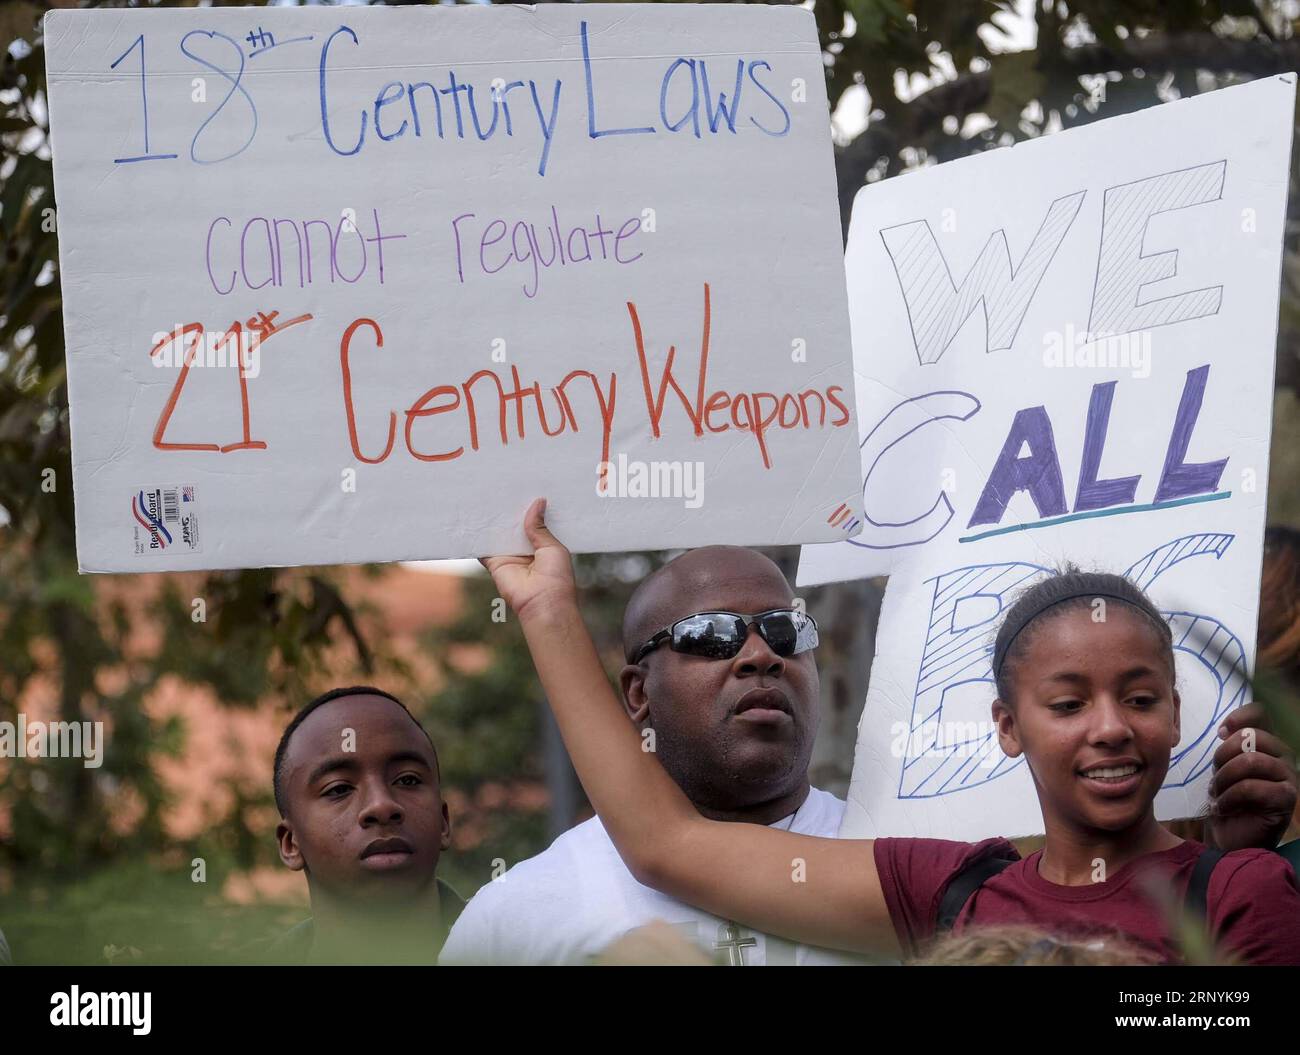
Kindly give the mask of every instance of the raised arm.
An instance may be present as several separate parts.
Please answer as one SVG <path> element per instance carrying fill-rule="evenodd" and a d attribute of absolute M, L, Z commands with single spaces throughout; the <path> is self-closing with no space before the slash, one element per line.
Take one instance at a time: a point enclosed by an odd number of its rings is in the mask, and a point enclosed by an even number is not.
<path fill-rule="evenodd" d="M 641 882 L 711 913 L 806 944 L 895 955 L 900 951 L 877 874 L 871 841 L 816 838 L 745 823 L 712 821 L 701 816 L 642 741 L 618 703 L 578 609 L 570 555 L 544 525 L 545 500 L 531 504 L 523 524 L 535 554 L 524 557 L 496 557 L 483 560 L 503 597 L 518 615 L 538 674 L 581 782 L 630 872 Z"/>

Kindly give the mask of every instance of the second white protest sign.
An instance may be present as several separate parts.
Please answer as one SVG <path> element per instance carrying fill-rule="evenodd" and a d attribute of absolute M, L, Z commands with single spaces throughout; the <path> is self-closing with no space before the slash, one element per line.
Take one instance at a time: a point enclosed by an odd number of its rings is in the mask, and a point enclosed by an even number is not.
<path fill-rule="evenodd" d="M 1042 820 L 1025 760 L 1003 755 L 990 714 L 996 691 L 989 657 L 1000 621 L 1020 592 L 1070 561 L 1088 570 L 1124 573 L 1150 592 L 1174 629 L 1183 731 L 1155 807 L 1160 818 L 1195 816 L 1203 805 L 1221 717 L 1248 697 L 1244 679 L 1253 661 L 1267 484 L 1280 268 L 1296 84 L 1289 75 L 1203 95 L 917 172 L 859 192 L 846 257 L 856 355 L 866 527 L 856 539 L 802 550 L 800 584 L 889 574 L 843 834 L 973 838 L 1041 832 Z"/>

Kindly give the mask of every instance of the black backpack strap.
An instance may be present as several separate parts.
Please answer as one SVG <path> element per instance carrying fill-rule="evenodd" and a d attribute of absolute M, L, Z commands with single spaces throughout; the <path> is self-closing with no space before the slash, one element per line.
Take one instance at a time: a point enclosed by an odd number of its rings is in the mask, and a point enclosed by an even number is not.
<path fill-rule="evenodd" d="M 1204 848 L 1198 857 L 1190 878 L 1184 901 L 1184 907 L 1187 913 L 1203 923 L 1207 919 L 1208 889 L 1212 873 L 1217 864 L 1226 855 L 1224 850 L 1211 848 Z"/>
<path fill-rule="evenodd" d="M 1016 860 L 991 856 L 986 856 L 969 863 L 951 878 L 943 893 L 936 919 L 936 934 L 950 931 L 965 904 L 985 882 L 1016 862 Z"/>

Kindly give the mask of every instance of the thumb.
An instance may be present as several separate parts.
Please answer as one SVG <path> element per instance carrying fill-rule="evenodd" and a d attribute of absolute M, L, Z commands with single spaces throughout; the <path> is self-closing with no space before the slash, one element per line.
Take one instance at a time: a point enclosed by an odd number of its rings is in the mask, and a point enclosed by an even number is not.
<path fill-rule="evenodd" d="M 545 523 L 545 514 L 547 503 L 546 498 L 539 498 L 534 500 L 526 512 L 524 520 L 524 528 L 527 539 L 532 546 L 535 552 L 543 548 L 552 547 L 564 548 L 547 527 Z"/>

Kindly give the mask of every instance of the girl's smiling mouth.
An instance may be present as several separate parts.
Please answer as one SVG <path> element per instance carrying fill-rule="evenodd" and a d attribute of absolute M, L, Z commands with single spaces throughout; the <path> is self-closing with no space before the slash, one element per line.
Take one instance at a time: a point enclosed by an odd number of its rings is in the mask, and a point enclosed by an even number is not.
<path fill-rule="evenodd" d="M 1091 790 L 1109 797 L 1118 797 L 1131 793 L 1140 784 L 1142 775 L 1146 767 L 1142 763 L 1130 758 L 1120 758 L 1090 765 L 1077 771 L 1077 775 L 1084 780 Z"/>

